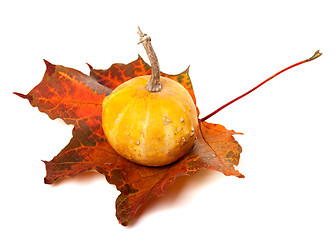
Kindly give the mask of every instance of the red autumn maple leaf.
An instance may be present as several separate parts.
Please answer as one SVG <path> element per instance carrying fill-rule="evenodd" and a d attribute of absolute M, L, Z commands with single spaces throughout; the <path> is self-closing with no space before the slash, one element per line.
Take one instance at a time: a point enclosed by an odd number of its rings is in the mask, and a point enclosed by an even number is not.
<path fill-rule="evenodd" d="M 184 175 L 192 175 L 201 169 L 207 169 L 219 171 L 227 175 L 233 175 L 241 178 L 245 177 L 235 169 L 239 162 L 241 147 L 233 137 L 236 132 L 227 130 L 222 125 L 199 121 L 199 131 L 193 150 L 187 155 L 176 162 L 163 167 L 146 167 L 131 162 L 118 155 L 108 143 L 103 132 L 101 119 L 103 99 L 107 96 L 120 84 L 137 76 L 147 75 L 151 74 L 151 68 L 139 55 L 138 59 L 128 64 L 113 64 L 108 70 L 97 70 L 90 66 L 90 77 L 77 70 L 58 65 L 54 65 L 46 61 L 46 72 L 41 82 L 26 95 L 19 93 L 15 94 L 30 101 L 31 105 L 38 108 L 41 112 L 45 113 L 52 119 L 61 118 L 68 124 L 74 125 L 73 136 L 68 145 L 56 156 L 50 161 L 44 161 L 47 173 L 44 182 L 51 185 L 58 179 L 65 177 L 72 177 L 80 173 L 94 170 L 105 175 L 108 182 L 115 185 L 121 193 L 116 200 L 116 216 L 121 224 L 126 225 L 130 222 L 141 205 L 150 198 L 163 196 L 168 186 L 172 184 L 177 176 Z M 187 70 L 177 75 L 160 74 L 179 82 L 186 88 L 196 103 L 196 101 L 189 75 Z"/>

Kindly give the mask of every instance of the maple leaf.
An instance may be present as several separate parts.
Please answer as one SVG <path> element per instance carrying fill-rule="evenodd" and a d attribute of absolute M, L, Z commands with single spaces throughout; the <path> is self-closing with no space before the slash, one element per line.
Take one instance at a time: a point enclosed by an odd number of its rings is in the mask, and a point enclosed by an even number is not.
<path fill-rule="evenodd" d="M 108 144 L 102 129 L 102 100 L 111 93 L 120 84 L 137 76 L 147 75 L 151 74 L 151 67 L 138 55 L 138 59 L 128 64 L 113 64 L 108 70 L 97 70 L 90 66 L 90 77 L 77 70 L 58 65 L 54 65 L 45 61 L 47 68 L 42 81 L 27 94 L 15 93 L 16 95 L 29 100 L 32 106 L 37 107 L 40 111 L 45 113 L 52 119 L 59 118 L 63 119 L 65 123 L 74 125 L 73 136 L 68 145 L 56 156 L 50 161 L 44 161 L 47 173 L 44 182 L 50 184 L 63 177 L 73 177 L 80 173 L 93 170 L 105 175 L 108 182 L 115 185 L 121 193 L 116 200 L 116 216 L 121 224 L 127 225 L 135 215 L 140 206 L 150 198 L 163 196 L 168 188 L 179 175 L 192 175 L 202 169 L 218 170 L 226 175 L 231 175 L 241 178 L 245 177 L 235 169 L 239 162 L 241 147 L 233 137 L 236 132 L 227 130 L 222 125 L 199 121 L 199 129 L 197 139 L 191 152 L 176 162 L 162 167 L 148 167 L 136 164 L 125 159 L 115 152 L 113 148 Z M 187 89 L 196 104 L 196 101 L 192 85 L 187 69 L 178 75 L 169 75 L 161 72 L 161 75 L 177 81 Z"/>

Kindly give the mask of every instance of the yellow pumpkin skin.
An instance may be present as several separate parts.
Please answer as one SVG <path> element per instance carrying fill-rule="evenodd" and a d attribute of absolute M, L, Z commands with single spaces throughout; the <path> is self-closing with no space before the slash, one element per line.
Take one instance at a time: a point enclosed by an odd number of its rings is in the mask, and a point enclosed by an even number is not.
<path fill-rule="evenodd" d="M 160 78 L 162 89 L 158 92 L 151 92 L 146 89 L 146 85 L 150 79 L 150 75 L 134 78 L 120 85 L 108 96 L 103 100 L 102 126 L 107 139 L 114 150 L 124 157 L 138 164 L 149 166 L 162 166 L 173 162 L 181 158 L 191 150 L 194 144 L 198 127 L 198 121 L 196 108 L 191 97 L 185 88 L 175 81 L 164 77 Z"/>

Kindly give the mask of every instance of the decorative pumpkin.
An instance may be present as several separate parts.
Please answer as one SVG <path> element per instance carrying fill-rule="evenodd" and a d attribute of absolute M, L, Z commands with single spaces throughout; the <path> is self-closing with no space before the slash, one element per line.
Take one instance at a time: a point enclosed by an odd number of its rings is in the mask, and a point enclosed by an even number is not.
<path fill-rule="evenodd" d="M 187 90 L 181 85 L 175 81 L 164 77 L 160 77 L 159 67 L 157 58 L 151 46 L 150 38 L 145 35 L 139 30 L 141 40 L 148 54 L 152 67 L 152 75 L 142 76 L 134 78 L 120 85 L 108 96 L 104 100 L 103 105 L 102 124 L 104 132 L 108 141 L 116 152 L 122 156 L 136 163 L 148 166 L 162 166 L 173 162 L 181 158 L 191 150 L 194 144 L 198 127 L 198 121 L 196 108 L 192 99 Z"/>

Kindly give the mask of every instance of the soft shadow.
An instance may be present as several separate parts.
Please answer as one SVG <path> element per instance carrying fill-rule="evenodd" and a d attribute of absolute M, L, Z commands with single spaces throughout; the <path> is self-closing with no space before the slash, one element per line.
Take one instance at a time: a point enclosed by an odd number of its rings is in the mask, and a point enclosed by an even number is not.
<path fill-rule="evenodd" d="M 186 204 L 191 199 L 190 192 L 195 192 L 198 188 L 199 190 L 207 185 L 219 176 L 224 177 L 223 174 L 215 171 L 205 170 L 201 170 L 192 176 L 183 175 L 176 178 L 175 182 L 170 185 L 167 190 L 163 197 L 155 197 L 148 200 L 140 207 L 132 220 L 126 228 L 131 228 L 136 225 L 139 221 L 152 213 L 160 210 L 172 208 L 177 205 L 181 205 Z M 99 181 L 103 178 L 105 181 L 105 176 L 94 171 L 90 172 L 81 173 L 73 177 L 66 177 L 58 180 L 50 186 L 56 187 L 62 184 L 70 183 L 74 183 L 80 185 L 84 185 Z M 181 194 L 188 189 L 193 189 L 188 192 L 188 196 L 185 197 L 185 194 Z"/>
<path fill-rule="evenodd" d="M 191 176 L 185 176 L 187 175 L 177 177 L 175 181 L 167 190 L 163 197 L 155 197 L 148 200 L 140 207 L 135 216 L 132 220 L 127 227 L 132 227 L 136 225 L 138 221 L 147 215 L 150 215 L 150 213 L 159 209 L 163 209 L 170 208 L 177 204 L 182 204 L 183 200 L 184 199 L 187 204 L 186 200 L 191 198 L 183 199 L 181 199 L 183 190 L 187 188 L 191 188 L 193 189 L 200 188 L 212 180 L 218 172 L 215 172 L 207 170 L 202 170 Z"/>

